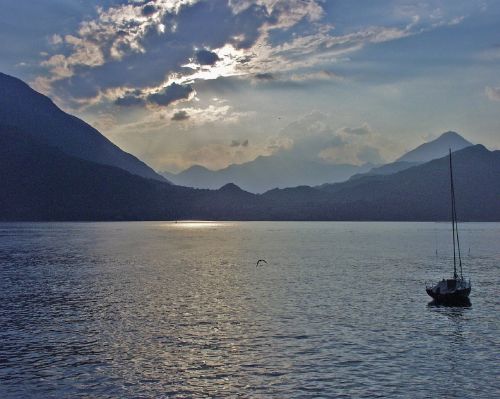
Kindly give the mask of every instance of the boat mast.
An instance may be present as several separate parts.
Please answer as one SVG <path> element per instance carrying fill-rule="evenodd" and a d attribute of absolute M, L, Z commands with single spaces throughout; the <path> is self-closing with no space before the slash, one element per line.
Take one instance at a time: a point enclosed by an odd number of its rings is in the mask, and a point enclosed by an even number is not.
<path fill-rule="evenodd" d="M 460 243 L 459 239 L 458 226 L 458 222 L 456 210 L 456 200 L 455 198 L 454 185 L 452 189 L 453 201 L 453 211 L 454 215 L 455 231 L 457 246 L 458 258 L 459 262 L 460 274 L 461 279 L 463 279 L 463 274 L 461 258 Z M 451 160 L 451 152 L 450 154 L 450 162 Z M 451 176 L 451 177 L 453 181 L 453 177 Z"/>
<path fill-rule="evenodd" d="M 453 240 L 453 255 L 454 275 L 454 279 L 457 279 L 456 263 L 455 234 L 455 207 L 454 188 L 453 177 L 452 166 L 451 147 L 449 150 L 449 156 L 450 178 L 451 201 L 452 230 Z"/>

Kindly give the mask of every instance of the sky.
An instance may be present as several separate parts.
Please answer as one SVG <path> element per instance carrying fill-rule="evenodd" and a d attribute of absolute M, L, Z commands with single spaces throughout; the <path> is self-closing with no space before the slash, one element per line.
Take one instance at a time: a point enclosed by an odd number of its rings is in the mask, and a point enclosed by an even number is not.
<path fill-rule="evenodd" d="M 177 172 L 196 164 L 215 169 L 252 160 L 261 155 L 285 154 L 293 157 L 331 163 L 376 164 L 393 161 L 404 152 L 449 130 L 457 131 L 470 141 L 486 145 L 490 149 L 500 149 L 500 2 L 493 0 L 423 0 L 419 1 L 359 0 L 149 0 L 48 0 L 26 1 L 0 0 L 0 71 L 23 79 L 37 90 L 49 96 L 63 109 L 82 118 L 123 149 L 136 155 L 157 170 Z"/>

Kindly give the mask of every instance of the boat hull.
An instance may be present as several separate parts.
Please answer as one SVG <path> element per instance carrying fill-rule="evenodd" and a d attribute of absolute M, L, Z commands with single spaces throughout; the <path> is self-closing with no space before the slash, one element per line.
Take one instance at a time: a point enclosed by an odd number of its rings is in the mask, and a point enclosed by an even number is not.
<path fill-rule="evenodd" d="M 429 296 L 433 298 L 436 303 L 449 304 L 456 304 L 458 305 L 470 302 L 469 301 L 469 296 L 471 291 L 470 287 L 462 289 L 458 289 L 453 292 L 445 293 L 439 293 L 435 292 L 432 288 L 427 288 L 426 291 Z"/>

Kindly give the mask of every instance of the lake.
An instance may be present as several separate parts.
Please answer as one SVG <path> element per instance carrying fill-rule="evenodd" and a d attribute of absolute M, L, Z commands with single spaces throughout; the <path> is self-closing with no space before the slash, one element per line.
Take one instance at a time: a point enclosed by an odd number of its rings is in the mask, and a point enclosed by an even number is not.
<path fill-rule="evenodd" d="M 249 222 L 120 222 L 116 223 L 0 223 L 0 398 L 115 398 L 270 397 L 282 398 L 337 397 L 487 398 L 500 397 L 500 292 L 500 223 L 468 223 L 460 225 L 464 273 L 472 279 L 471 308 L 432 307 L 425 291 L 425 282 L 452 275 L 451 226 L 447 223 Z M 268 261 L 256 267 L 258 258 Z"/>

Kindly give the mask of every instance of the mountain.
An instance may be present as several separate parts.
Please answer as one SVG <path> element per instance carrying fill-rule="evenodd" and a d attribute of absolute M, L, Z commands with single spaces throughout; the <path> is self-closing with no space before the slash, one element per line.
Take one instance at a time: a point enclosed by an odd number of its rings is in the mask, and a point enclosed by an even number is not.
<path fill-rule="evenodd" d="M 365 176 L 340 183 L 324 185 L 315 189 L 323 191 L 325 195 L 315 207 L 310 206 L 310 211 L 305 214 L 305 209 L 301 209 L 305 218 L 311 219 L 332 218 L 339 220 L 448 220 L 450 211 L 449 174 L 448 157 L 444 157 L 406 169 L 394 174 Z M 458 216 L 460 220 L 500 221 L 500 151 L 490 151 L 480 144 L 455 152 L 453 156 L 454 174 Z M 287 196 L 289 203 L 303 204 L 308 199 L 304 197 L 300 189 L 293 192 L 289 191 Z"/>
<path fill-rule="evenodd" d="M 164 181 L 165 179 L 144 163 L 132 155 L 125 152 L 111 142 L 98 131 L 83 121 L 62 111 L 47 97 L 35 91 L 22 81 L 6 74 L 0 73 L 0 125 L 11 127 L 14 131 L 24 133 L 39 139 L 69 155 L 102 164 L 118 167 L 138 176 Z"/>
<path fill-rule="evenodd" d="M 41 140 L 10 128 L 0 127 L 0 179 L 2 186 L 0 193 L 0 219 L 7 220 L 106 220 L 135 219 L 140 215 L 141 220 L 150 218 L 152 210 L 157 207 L 157 195 L 171 185 L 151 179 L 143 178 L 116 167 L 99 164 L 68 155 L 56 147 L 50 146 Z M 169 215 L 168 208 L 165 203 L 165 216 Z"/>
<path fill-rule="evenodd" d="M 442 134 L 436 139 L 430 142 L 425 143 L 408 152 L 393 162 L 377 167 L 371 169 L 367 172 L 355 174 L 349 178 L 352 179 L 356 179 L 362 176 L 375 175 L 381 175 L 392 174 L 406 169 L 410 167 L 442 157 L 448 154 L 449 150 L 455 151 L 474 145 L 455 132 L 449 131 Z"/>
<path fill-rule="evenodd" d="M 284 188 L 304 185 L 313 186 L 344 181 L 348 179 L 356 179 L 362 176 L 369 175 L 392 174 L 418 164 L 442 157 L 447 154 L 449 147 L 454 151 L 473 145 L 455 132 L 445 132 L 437 139 L 424 144 L 405 154 L 393 163 L 375 167 L 369 164 L 360 166 L 345 164 L 330 164 L 318 161 L 299 160 L 284 153 L 279 153 L 268 156 L 259 156 L 255 160 L 241 164 L 234 164 L 222 169 L 214 171 L 199 165 L 193 166 L 177 174 L 166 172 L 160 173 L 170 181 L 179 185 L 200 188 L 216 189 L 228 183 L 235 183 L 244 190 L 255 193 L 262 193 L 275 188 Z"/>
<path fill-rule="evenodd" d="M 177 186 L 132 174 L 120 168 L 96 163 L 71 156 L 37 138 L 9 128 L 0 128 L 0 220 L 166 220 L 189 219 L 216 220 L 448 220 L 450 214 L 448 163 L 447 157 L 442 158 L 389 175 L 367 176 L 355 180 L 316 187 L 303 186 L 271 190 L 263 194 L 252 194 L 231 183 L 216 190 L 196 189 Z M 453 159 L 458 213 L 459 220 L 500 221 L 500 151 L 489 151 L 482 146 L 478 145 L 455 152 Z"/>
<path fill-rule="evenodd" d="M 11 104 L 5 98 L 5 84 L 1 85 L 0 104 L 5 105 L 0 110 L 0 220 L 165 220 L 188 219 L 221 220 L 450 220 L 448 156 L 407 167 L 410 161 L 398 161 L 406 169 L 394 172 L 399 166 L 384 166 L 386 173 L 366 175 L 340 183 L 324 184 L 318 187 L 302 186 L 270 190 L 262 194 L 253 194 L 232 183 L 226 183 L 216 190 L 198 189 L 173 185 L 161 180 L 144 177 L 120 167 L 86 159 L 82 155 L 94 148 L 100 155 L 112 150 L 116 156 L 128 155 L 107 141 L 97 132 L 83 122 L 60 111 L 45 97 L 35 93 L 34 100 L 30 89 L 24 85 L 19 93 L 10 93 L 15 97 Z M 459 220 L 500 221 L 500 151 L 490 151 L 481 145 L 466 147 L 453 153 L 454 175 Z M 261 176 L 266 182 L 266 161 L 272 166 L 281 163 L 280 176 L 286 181 L 292 162 L 285 157 L 263 157 L 254 166 L 254 178 Z M 68 126 L 83 127 L 79 133 L 61 128 Z M 81 144 L 80 152 L 73 148 L 76 142 Z M 26 102 L 18 106 L 19 98 L 27 98 Z M 19 109 L 27 113 L 25 122 Z M 28 113 L 29 103 L 34 109 Z M 315 170 L 312 166 L 305 175 Z M 77 154 L 68 153 L 68 148 Z M 67 126 L 61 122 L 69 121 Z"/>
<path fill-rule="evenodd" d="M 168 183 L 135 175 L 120 168 L 96 163 L 71 156 L 37 138 L 11 128 L 0 127 L 0 179 L 2 186 L 0 193 L 0 220 L 164 220 L 187 219 L 237 219 L 242 215 L 255 215 L 257 197 L 253 194 L 245 192 L 235 186 L 229 186 L 217 191 L 203 190 L 174 186 Z M 266 200 L 260 199 L 260 205 Z"/>
<path fill-rule="evenodd" d="M 425 162 L 442 157 L 448 154 L 449 149 L 455 151 L 474 145 L 457 133 L 452 131 L 449 131 L 444 133 L 434 140 L 423 144 L 405 154 L 396 160 L 396 162 Z"/>
<path fill-rule="evenodd" d="M 387 175 L 395 173 L 409 168 L 420 164 L 420 162 L 412 162 L 398 161 L 400 162 L 395 162 L 387 164 L 377 167 L 371 169 L 367 172 L 362 173 L 358 173 L 354 175 L 349 178 L 351 180 L 357 179 L 361 177 L 367 176 L 380 175 Z"/>
<path fill-rule="evenodd" d="M 367 164 L 360 166 L 344 164 L 332 164 L 316 161 L 299 160 L 280 154 L 266 156 L 259 156 L 255 160 L 241 164 L 234 164 L 220 170 L 214 171 L 198 165 L 193 166 L 177 174 L 162 172 L 164 177 L 176 184 L 191 187 L 215 189 L 229 183 L 235 183 L 244 190 L 255 193 L 262 193 L 271 189 L 302 185 L 316 185 L 328 182 L 336 182 L 345 180 L 354 174 L 369 170 L 373 165 Z"/>

